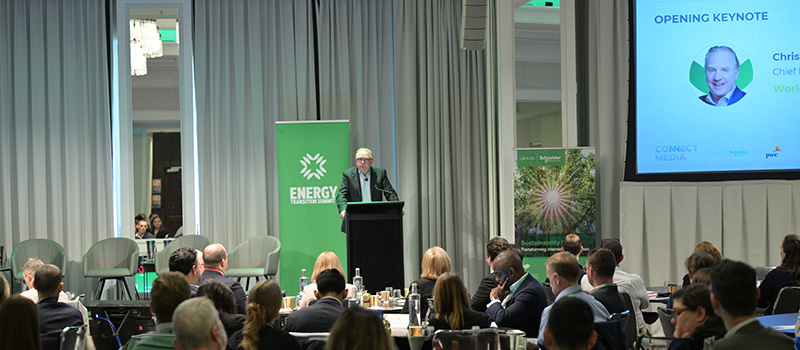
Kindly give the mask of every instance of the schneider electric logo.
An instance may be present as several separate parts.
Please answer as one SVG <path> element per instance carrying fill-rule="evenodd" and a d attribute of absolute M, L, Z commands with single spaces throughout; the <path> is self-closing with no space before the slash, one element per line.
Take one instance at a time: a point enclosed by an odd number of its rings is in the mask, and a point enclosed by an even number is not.
<path fill-rule="evenodd" d="M 313 156 L 307 153 L 299 162 L 304 166 L 300 172 L 302 176 L 309 180 L 313 177 L 320 179 L 328 172 L 324 167 L 327 160 L 319 153 Z"/>

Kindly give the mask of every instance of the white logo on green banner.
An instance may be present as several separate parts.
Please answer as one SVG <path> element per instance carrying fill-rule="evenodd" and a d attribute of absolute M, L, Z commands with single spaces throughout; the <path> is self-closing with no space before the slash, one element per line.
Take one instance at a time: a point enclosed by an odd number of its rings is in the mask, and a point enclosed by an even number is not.
<path fill-rule="evenodd" d="M 314 156 L 312 156 L 307 153 L 299 162 L 304 166 L 300 173 L 309 181 L 313 176 L 320 180 L 328 171 L 323 167 L 327 161 L 325 158 L 318 153 Z"/>

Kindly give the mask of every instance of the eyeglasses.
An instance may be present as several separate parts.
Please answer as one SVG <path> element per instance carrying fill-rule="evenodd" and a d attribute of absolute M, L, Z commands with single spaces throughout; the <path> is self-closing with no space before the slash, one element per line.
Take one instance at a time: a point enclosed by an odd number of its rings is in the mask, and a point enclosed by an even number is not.
<path fill-rule="evenodd" d="M 688 308 L 685 308 L 681 309 L 673 309 L 673 313 L 672 318 L 673 318 L 677 319 L 683 312 L 688 311 L 695 311 Z"/>
<path fill-rule="evenodd" d="M 357 158 L 356 161 L 358 163 L 369 163 L 367 162 L 372 161 L 372 158 Z"/>

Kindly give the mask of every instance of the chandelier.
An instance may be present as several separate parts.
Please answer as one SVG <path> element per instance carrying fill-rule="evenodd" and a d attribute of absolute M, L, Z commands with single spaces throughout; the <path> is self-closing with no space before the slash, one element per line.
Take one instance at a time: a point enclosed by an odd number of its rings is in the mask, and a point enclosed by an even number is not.
<path fill-rule="evenodd" d="M 146 58 L 163 57 L 163 47 L 160 34 L 155 20 L 145 19 L 132 19 L 130 22 L 130 33 L 131 75 L 138 76 L 147 74 L 147 69 Z"/>

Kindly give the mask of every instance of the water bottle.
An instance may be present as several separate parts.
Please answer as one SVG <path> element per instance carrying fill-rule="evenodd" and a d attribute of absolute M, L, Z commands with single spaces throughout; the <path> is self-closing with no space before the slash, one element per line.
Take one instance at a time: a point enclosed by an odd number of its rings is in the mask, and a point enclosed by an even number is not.
<path fill-rule="evenodd" d="M 310 281 L 308 277 L 306 277 L 306 269 L 302 269 L 301 276 L 299 280 L 300 289 L 300 293 L 302 293 L 307 285 L 309 285 Z"/>
<path fill-rule="evenodd" d="M 409 311 L 409 326 L 421 326 L 421 311 L 420 309 L 421 297 L 417 290 L 417 284 L 412 282 L 411 287 L 408 299 L 409 305 L 408 309 Z"/>
<path fill-rule="evenodd" d="M 359 292 L 363 291 L 364 287 L 363 282 L 363 278 L 360 274 L 360 268 L 356 267 L 355 270 L 355 275 L 353 278 L 353 284 L 358 292 Z"/>

